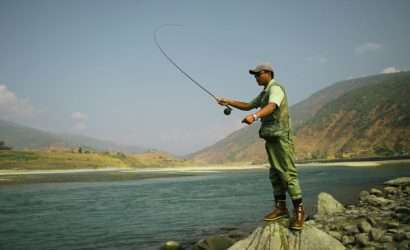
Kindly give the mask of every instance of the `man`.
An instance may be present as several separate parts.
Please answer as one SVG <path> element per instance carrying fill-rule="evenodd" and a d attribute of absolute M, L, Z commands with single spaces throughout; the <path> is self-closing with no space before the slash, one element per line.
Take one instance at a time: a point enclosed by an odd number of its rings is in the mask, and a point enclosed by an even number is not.
<path fill-rule="evenodd" d="M 295 155 L 293 142 L 291 136 L 290 118 L 289 117 L 287 97 L 284 87 L 274 78 L 274 72 L 270 64 L 262 64 L 253 69 L 249 70 L 250 74 L 254 75 L 259 86 L 263 86 L 263 91 L 249 103 L 223 98 L 218 98 L 219 105 L 229 105 L 238 109 L 247 111 L 256 108 L 260 108 L 257 112 L 246 116 L 241 122 L 250 125 L 260 118 L 262 124 L 258 135 L 265 140 L 265 147 L 268 157 L 270 165 L 270 179 L 272 184 L 275 202 L 275 206 L 271 212 L 264 217 L 264 221 L 273 221 L 289 215 L 286 206 L 286 193 L 289 193 L 291 199 L 294 207 L 294 215 L 290 222 L 289 228 L 299 230 L 303 229 L 304 217 L 304 212 L 302 200 L 302 193 L 299 182 L 297 170 L 294 163 Z"/>

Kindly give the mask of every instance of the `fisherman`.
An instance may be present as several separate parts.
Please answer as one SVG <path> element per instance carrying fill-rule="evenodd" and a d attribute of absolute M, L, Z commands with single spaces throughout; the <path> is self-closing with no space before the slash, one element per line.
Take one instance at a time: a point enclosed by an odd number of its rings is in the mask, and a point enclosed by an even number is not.
<path fill-rule="evenodd" d="M 284 88 L 274 77 L 274 72 L 271 64 L 261 64 L 250 70 L 249 73 L 254 76 L 259 86 L 263 86 L 263 91 L 249 103 L 220 97 L 217 100 L 219 104 L 224 106 L 229 105 L 238 109 L 246 111 L 257 108 L 261 108 L 255 113 L 249 114 L 241 121 L 249 125 L 260 119 L 261 125 L 259 132 L 259 136 L 265 140 L 265 147 L 268 157 L 270 165 L 270 171 L 269 175 L 273 190 L 275 205 L 272 211 L 264 217 L 264 221 L 275 221 L 281 218 L 290 215 L 286 206 L 286 193 L 288 193 L 292 201 L 294 208 L 294 212 L 293 217 L 290 221 L 290 228 L 296 230 L 302 230 L 304 222 L 304 210 L 302 200 L 302 193 L 298 178 L 298 173 L 295 164 L 295 157 L 294 146 L 291 135 L 291 129 L 286 92 Z"/>

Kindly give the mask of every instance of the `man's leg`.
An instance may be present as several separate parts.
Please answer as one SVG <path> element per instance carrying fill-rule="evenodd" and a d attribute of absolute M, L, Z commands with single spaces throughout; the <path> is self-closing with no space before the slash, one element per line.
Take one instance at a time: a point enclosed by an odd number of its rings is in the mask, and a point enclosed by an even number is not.
<path fill-rule="evenodd" d="M 303 228 L 304 218 L 304 212 L 302 198 L 302 192 L 299 181 L 298 177 L 298 173 L 295 164 L 295 157 L 294 146 L 292 141 L 290 137 L 286 138 L 282 138 L 278 140 L 278 144 L 276 144 L 275 151 L 275 155 L 277 155 L 277 160 L 280 167 L 281 171 L 283 171 L 283 180 L 286 184 L 288 192 L 292 200 L 294 208 L 294 216 L 291 221 L 290 228 L 300 230 Z"/>
<path fill-rule="evenodd" d="M 286 189 L 289 194 L 293 204 L 294 208 L 294 217 L 291 222 L 290 226 L 291 228 L 299 230 L 303 228 L 304 216 L 304 212 L 302 200 L 302 191 L 299 183 L 298 174 L 295 164 L 295 153 L 293 143 L 290 137 L 286 138 L 280 138 L 274 142 L 269 142 L 270 148 L 272 151 L 270 155 L 272 156 L 272 161 L 275 166 L 275 170 L 277 170 L 282 181 Z"/>
<path fill-rule="evenodd" d="M 273 191 L 274 196 L 275 206 L 271 212 L 264 217 L 264 221 L 273 221 L 279 219 L 283 217 L 288 216 L 288 211 L 286 207 L 286 193 L 287 189 L 285 183 L 283 183 L 281 176 L 281 172 L 276 168 L 277 164 L 274 163 L 277 162 L 274 149 L 274 143 L 266 141 L 265 147 L 270 165 L 270 170 L 269 177 L 272 185 Z"/>

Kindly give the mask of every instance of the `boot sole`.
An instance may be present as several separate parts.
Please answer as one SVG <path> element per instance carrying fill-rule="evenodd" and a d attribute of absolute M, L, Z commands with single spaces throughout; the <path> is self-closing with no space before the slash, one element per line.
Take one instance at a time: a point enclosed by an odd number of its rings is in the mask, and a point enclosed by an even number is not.
<path fill-rule="evenodd" d="M 291 229 L 299 231 L 303 230 L 303 227 L 288 227 Z"/>
<path fill-rule="evenodd" d="M 287 217 L 289 216 L 285 214 L 285 215 L 280 216 L 273 219 L 265 218 L 264 217 L 264 221 L 275 221 L 285 217 Z"/>

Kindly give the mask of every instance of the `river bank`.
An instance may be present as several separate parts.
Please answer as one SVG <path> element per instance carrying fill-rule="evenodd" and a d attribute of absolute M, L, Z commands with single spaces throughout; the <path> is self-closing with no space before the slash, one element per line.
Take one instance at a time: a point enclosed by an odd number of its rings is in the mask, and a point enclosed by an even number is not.
<path fill-rule="evenodd" d="M 354 204 L 342 204 L 329 194 L 325 193 L 320 193 L 318 197 L 316 211 L 315 215 L 308 215 L 305 221 L 305 230 L 313 228 L 319 230 L 322 238 L 325 232 L 327 237 L 338 241 L 343 245 L 345 249 L 367 249 L 371 250 L 380 249 L 410 249 L 410 177 L 400 177 L 383 183 L 383 189 L 373 188 L 366 190 L 361 190 L 358 201 Z M 282 225 L 286 228 L 288 222 L 287 219 L 282 219 L 276 222 L 263 223 L 252 233 L 249 227 L 239 228 L 228 228 L 223 232 L 224 228 L 221 228 L 221 233 L 193 242 L 181 244 L 178 249 L 183 249 L 220 250 L 229 248 L 240 249 L 244 246 L 248 249 L 255 250 L 270 247 L 272 243 L 268 238 L 277 236 L 271 232 L 265 236 L 260 233 L 257 244 L 254 241 L 254 235 L 257 231 L 271 226 L 276 223 Z M 295 235 L 290 232 L 284 233 L 285 229 L 277 234 L 288 234 L 285 238 L 293 237 Z M 323 246 L 322 249 L 332 249 L 332 246 Z M 307 245 L 302 245 L 306 249 L 312 249 Z M 275 242 L 275 246 L 283 244 L 280 242 Z M 163 248 L 166 249 L 166 243 Z M 252 236 L 252 240 L 248 239 Z"/>
<path fill-rule="evenodd" d="M 260 165 L 254 165 L 230 164 L 228 165 L 201 165 L 183 166 L 161 167 L 149 167 L 139 168 L 119 167 L 89 168 L 59 169 L 0 169 L 0 185 L 26 184 L 39 183 L 80 182 L 85 182 L 94 181 L 98 182 L 105 181 L 121 181 L 140 180 L 152 178 L 183 177 L 205 174 L 218 173 L 234 171 L 250 171 L 267 170 L 270 166 L 266 164 Z M 343 167 L 362 168 L 385 167 L 390 165 L 406 167 L 410 167 L 410 159 L 401 159 L 399 160 L 369 161 L 349 162 L 313 163 L 309 163 L 297 164 L 297 168 L 304 169 L 328 167 L 332 168 Z"/>

